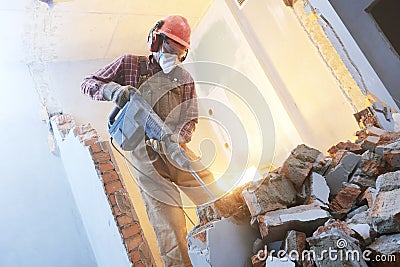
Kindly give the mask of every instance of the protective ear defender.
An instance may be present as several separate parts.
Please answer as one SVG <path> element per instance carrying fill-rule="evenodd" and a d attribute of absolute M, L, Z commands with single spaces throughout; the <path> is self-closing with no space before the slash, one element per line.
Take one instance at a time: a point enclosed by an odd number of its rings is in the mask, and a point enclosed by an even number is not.
<path fill-rule="evenodd" d="M 148 47 L 149 51 L 153 52 L 157 52 L 162 43 L 163 39 L 163 38 L 160 34 L 156 34 L 155 32 L 156 30 L 161 28 L 164 22 L 163 20 L 159 20 L 155 25 L 149 32 L 148 37 Z"/>

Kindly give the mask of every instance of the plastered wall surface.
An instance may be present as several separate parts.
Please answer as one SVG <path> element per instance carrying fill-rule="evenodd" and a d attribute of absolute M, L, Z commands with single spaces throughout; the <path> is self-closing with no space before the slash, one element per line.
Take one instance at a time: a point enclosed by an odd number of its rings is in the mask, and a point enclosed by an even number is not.
<path fill-rule="evenodd" d="M 324 151 L 332 144 L 340 140 L 346 140 L 352 138 L 353 134 L 358 127 L 352 115 L 354 110 L 341 91 L 333 75 L 325 64 L 291 9 L 279 0 L 269 1 L 249 1 L 239 10 L 235 4 L 229 4 L 249 42 L 256 56 L 272 84 L 275 91 L 304 143 Z"/>
<path fill-rule="evenodd" d="M 48 130 L 46 124 L 41 121 L 39 98 L 33 89 L 33 83 L 26 65 L 17 63 L 0 64 L 1 72 L 0 76 L 1 84 L 0 113 L 1 131 L 0 146 L 2 150 L 0 165 L 2 172 L 0 179 L 2 183 L 0 190 L 0 200 L 2 204 L 2 217 L 0 224 L 2 231 L 0 246 L 0 266 L 41 266 L 45 267 L 60 266 L 98 266 L 83 225 L 61 162 L 60 158 L 50 152 L 47 137 Z"/>
<path fill-rule="evenodd" d="M 400 78 L 398 74 L 400 69 L 400 58 L 391 48 L 391 47 L 383 33 L 378 30 L 373 18 L 365 10 L 374 0 L 360 1 L 328 0 L 338 14 L 360 48 L 363 52 L 374 69 L 394 99 L 400 101 L 400 92 L 399 88 L 400 82 Z"/>

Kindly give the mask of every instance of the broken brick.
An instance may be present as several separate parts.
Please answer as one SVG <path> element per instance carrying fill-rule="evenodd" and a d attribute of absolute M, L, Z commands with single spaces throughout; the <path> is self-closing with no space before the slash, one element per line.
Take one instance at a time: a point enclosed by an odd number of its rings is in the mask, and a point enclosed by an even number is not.
<path fill-rule="evenodd" d="M 329 205 L 330 210 L 341 215 L 348 213 L 353 207 L 356 204 L 357 198 L 361 193 L 360 187 L 354 184 L 346 183 L 345 182 L 342 188 L 339 192 L 334 198 Z"/>
<path fill-rule="evenodd" d="M 296 158 L 292 155 L 290 155 L 288 159 L 284 162 L 282 167 L 280 170 L 280 174 L 286 175 L 285 176 L 289 179 L 290 179 L 297 188 L 300 188 L 304 181 L 312 170 L 313 164 L 309 162 L 304 162 Z"/>
<path fill-rule="evenodd" d="M 284 176 L 279 174 L 273 173 L 269 173 L 269 174 L 258 188 L 253 189 L 250 184 L 250 187 L 244 189 L 242 193 L 250 213 L 253 217 L 266 212 L 269 211 L 286 208 L 295 204 L 296 204 L 296 192 L 291 181 Z"/>
<path fill-rule="evenodd" d="M 362 154 L 360 162 L 358 165 L 356 170 L 350 179 L 350 182 L 359 185 L 363 190 L 368 187 L 375 187 L 376 178 L 380 174 L 384 164 L 383 160 L 381 156 L 375 153 L 367 151 Z"/>
<path fill-rule="evenodd" d="M 343 150 L 355 153 L 355 154 L 359 154 L 363 152 L 364 150 L 361 146 L 360 144 L 357 144 L 350 141 L 346 141 L 348 142 L 340 142 L 334 146 L 331 147 L 327 152 L 333 157 L 339 150 Z"/>
<path fill-rule="evenodd" d="M 303 144 L 297 146 L 291 153 L 285 161 L 282 166 L 279 172 L 281 174 L 283 174 L 292 181 L 295 186 L 299 189 L 302 185 L 304 181 L 312 169 L 313 168 L 313 164 L 322 160 L 323 154 L 318 150 L 307 146 Z"/>
<path fill-rule="evenodd" d="M 242 196 L 242 192 L 243 188 L 239 187 L 234 190 L 231 194 L 226 195 L 214 202 L 214 206 L 217 212 L 223 217 L 227 218 L 231 217 L 234 220 L 238 222 L 250 222 L 250 212 L 246 204 L 244 197 Z"/>

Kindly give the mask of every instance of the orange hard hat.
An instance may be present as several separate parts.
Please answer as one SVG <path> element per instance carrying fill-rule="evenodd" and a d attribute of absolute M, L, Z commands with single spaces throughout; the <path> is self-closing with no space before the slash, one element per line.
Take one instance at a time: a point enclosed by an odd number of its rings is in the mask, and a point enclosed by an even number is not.
<path fill-rule="evenodd" d="M 187 19 L 181 16 L 177 15 L 172 15 L 174 16 L 169 16 L 164 19 L 163 22 L 162 26 L 157 30 L 157 33 L 159 33 L 163 34 L 174 41 L 180 44 L 186 48 L 190 48 L 190 40 L 191 30 L 189 25 Z"/>

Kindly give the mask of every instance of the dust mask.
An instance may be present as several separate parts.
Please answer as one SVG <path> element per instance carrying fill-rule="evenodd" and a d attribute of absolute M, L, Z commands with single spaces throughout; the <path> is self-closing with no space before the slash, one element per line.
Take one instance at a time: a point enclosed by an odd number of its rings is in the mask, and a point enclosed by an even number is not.
<path fill-rule="evenodd" d="M 178 58 L 179 57 L 175 54 L 173 54 L 162 52 L 161 52 L 159 56 L 159 62 L 158 62 L 164 73 L 168 73 L 179 63 Z"/>

